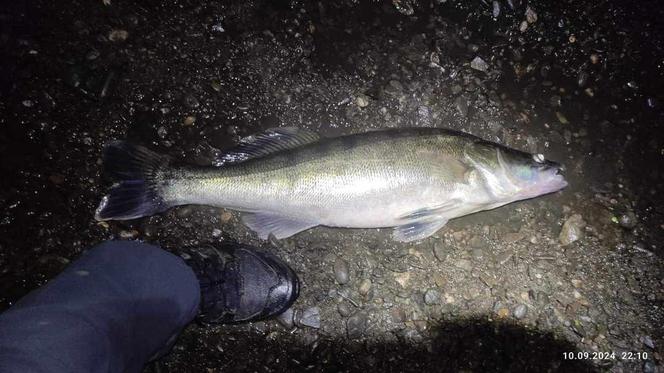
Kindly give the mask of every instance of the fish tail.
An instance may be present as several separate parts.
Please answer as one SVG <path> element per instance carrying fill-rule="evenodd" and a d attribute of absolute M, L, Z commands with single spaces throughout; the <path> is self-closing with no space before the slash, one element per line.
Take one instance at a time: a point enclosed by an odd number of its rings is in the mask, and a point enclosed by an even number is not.
<path fill-rule="evenodd" d="M 156 153 L 144 147 L 130 144 L 122 141 L 116 141 L 106 145 L 103 155 L 105 171 L 118 181 L 100 203 L 95 214 L 95 219 L 99 221 L 110 220 L 127 220 L 155 214 L 171 207 L 164 199 L 162 195 L 163 183 L 163 171 L 167 169 L 170 157 Z"/>

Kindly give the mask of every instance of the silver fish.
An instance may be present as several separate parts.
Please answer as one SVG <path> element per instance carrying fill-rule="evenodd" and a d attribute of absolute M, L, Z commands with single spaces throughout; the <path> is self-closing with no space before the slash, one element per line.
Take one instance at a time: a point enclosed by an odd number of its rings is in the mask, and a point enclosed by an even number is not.
<path fill-rule="evenodd" d="M 450 219 L 560 190 L 567 185 L 559 164 L 544 159 L 543 155 L 535 155 L 516 150 L 457 131 L 433 128 L 391 129 L 323 139 L 310 130 L 285 127 L 273 129 L 242 140 L 237 148 L 218 155 L 214 165 L 209 167 L 175 166 L 170 157 L 124 142 L 115 142 L 106 146 L 104 155 L 107 171 L 120 180 L 102 200 L 96 212 L 97 220 L 126 220 L 154 214 L 178 205 L 195 204 L 218 206 L 243 212 L 243 222 L 265 240 L 272 233 L 278 240 L 319 225 L 354 228 L 394 227 L 393 239 L 405 242 L 424 239 L 443 227 Z"/>

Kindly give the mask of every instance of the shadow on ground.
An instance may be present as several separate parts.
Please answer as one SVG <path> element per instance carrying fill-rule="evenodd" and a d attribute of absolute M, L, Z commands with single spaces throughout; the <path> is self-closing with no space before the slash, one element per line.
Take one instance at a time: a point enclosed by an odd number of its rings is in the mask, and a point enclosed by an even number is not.
<path fill-rule="evenodd" d="M 440 322 L 433 329 L 433 338 L 427 341 L 415 340 L 420 335 L 400 335 L 384 342 L 356 341 L 350 343 L 323 336 L 312 339 L 308 345 L 288 342 L 273 332 L 239 331 L 227 330 L 234 327 L 220 327 L 203 334 L 195 325 L 184 333 L 179 344 L 179 349 L 147 367 L 146 372 L 230 371 L 369 371 L 392 372 L 412 371 L 429 372 L 490 371 L 545 372 L 554 371 L 587 372 L 599 370 L 589 360 L 565 359 L 565 353 L 581 354 L 569 341 L 558 339 L 550 333 L 527 329 L 514 324 L 488 321 L 483 318 Z M 186 351 L 185 357 L 181 352 Z"/>

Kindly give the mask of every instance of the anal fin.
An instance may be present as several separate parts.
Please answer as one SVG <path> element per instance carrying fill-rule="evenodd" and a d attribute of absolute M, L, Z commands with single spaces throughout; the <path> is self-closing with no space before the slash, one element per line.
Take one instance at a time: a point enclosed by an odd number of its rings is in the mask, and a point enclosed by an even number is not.
<path fill-rule="evenodd" d="M 263 239 L 267 239 L 270 233 L 274 235 L 277 239 L 287 238 L 295 234 L 318 225 L 317 223 L 308 222 L 296 220 L 276 214 L 258 212 L 256 213 L 244 213 L 242 217 L 243 223 L 258 234 L 259 238 Z"/>

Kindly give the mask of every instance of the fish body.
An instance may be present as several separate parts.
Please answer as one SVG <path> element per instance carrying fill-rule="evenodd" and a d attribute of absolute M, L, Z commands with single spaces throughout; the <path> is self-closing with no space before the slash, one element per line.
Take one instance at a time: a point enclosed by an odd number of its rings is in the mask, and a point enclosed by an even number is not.
<path fill-rule="evenodd" d="M 463 133 L 444 129 L 422 128 L 384 130 L 322 139 L 310 131 L 290 128 L 271 130 L 244 141 L 237 149 L 219 155 L 217 165 L 209 167 L 170 166 L 170 160 L 143 148 L 121 143 L 112 144 L 107 148 L 106 157 L 123 181 L 106 197 L 96 213 L 99 220 L 138 218 L 176 205 L 199 204 L 223 207 L 244 212 L 243 221 L 264 239 L 271 233 L 280 239 L 317 225 L 353 228 L 395 227 L 393 237 L 400 241 L 412 241 L 429 237 L 453 218 L 558 190 L 567 185 L 555 163 Z M 115 203 L 137 192 L 120 193 L 124 183 L 133 188 L 133 183 L 149 185 L 148 195 L 129 203 L 124 199 L 124 209 L 113 208 Z M 130 164 L 140 172 L 123 172 L 122 161 Z"/>

